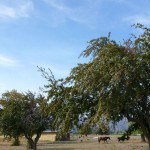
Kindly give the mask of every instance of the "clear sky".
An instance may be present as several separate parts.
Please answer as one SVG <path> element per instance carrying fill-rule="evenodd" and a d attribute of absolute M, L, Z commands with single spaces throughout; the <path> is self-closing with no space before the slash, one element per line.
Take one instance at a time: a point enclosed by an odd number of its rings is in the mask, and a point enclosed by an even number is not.
<path fill-rule="evenodd" d="M 84 58 L 77 58 L 86 47 L 89 40 L 102 36 L 107 36 L 111 30 L 112 38 L 120 41 L 124 38 L 128 38 L 132 32 L 136 34 L 136 31 L 130 26 L 134 23 L 141 23 L 147 26 L 150 26 L 150 0 L 0 0 L 0 94 L 8 90 L 16 89 L 22 92 L 29 90 L 34 92 L 38 92 L 39 86 L 42 86 L 47 83 L 45 79 L 41 77 L 41 73 L 37 71 L 37 66 L 48 68 L 52 70 L 56 78 L 66 77 L 69 73 L 71 69 L 79 63 L 84 62 Z"/>

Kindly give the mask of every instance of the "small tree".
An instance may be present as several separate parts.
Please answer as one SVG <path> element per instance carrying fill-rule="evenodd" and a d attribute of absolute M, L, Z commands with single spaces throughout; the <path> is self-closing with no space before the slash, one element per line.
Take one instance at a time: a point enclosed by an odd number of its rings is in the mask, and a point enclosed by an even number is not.
<path fill-rule="evenodd" d="M 107 122 L 100 122 L 96 124 L 96 134 L 109 134 L 110 129 L 109 128 L 109 123 Z"/>
<path fill-rule="evenodd" d="M 1 131 L 4 135 L 6 137 L 14 138 L 16 142 L 14 142 L 19 144 L 19 136 L 21 135 L 25 135 L 25 136 L 28 141 L 29 148 L 36 150 L 37 148 L 37 143 L 43 131 L 51 127 L 52 118 L 46 113 L 47 104 L 47 100 L 41 95 L 36 96 L 36 95 L 30 92 L 29 92 L 25 94 L 18 93 L 17 91 L 13 90 L 14 91 L 4 93 L 2 96 L 1 101 L 2 108 L 0 118 L 0 123 Z"/>
<path fill-rule="evenodd" d="M 28 140 L 29 148 L 36 150 L 37 148 L 37 143 L 43 131 L 49 128 L 51 128 L 50 127 L 52 120 L 46 112 L 47 104 L 47 99 L 46 101 L 42 95 L 38 95 L 37 98 L 34 93 L 29 92 L 25 95 L 26 97 L 24 103 L 23 111 L 24 111 L 23 115 L 22 116 L 22 129 L 23 133 L 27 139 Z"/>
<path fill-rule="evenodd" d="M 24 95 L 14 90 L 10 91 L 12 92 L 7 92 L 2 94 L 2 99 L 1 97 L 0 102 L 2 109 L 1 107 L 0 120 L 0 128 L 1 132 L 4 136 L 4 138 L 14 138 L 14 142 L 13 145 L 17 145 L 16 146 L 20 144 L 19 139 L 19 137 L 22 133 L 21 124 L 21 120 L 22 114 L 21 116 L 22 109 L 21 111 L 22 105 L 22 101 L 24 97 Z"/>
<path fill-rule="evenodd" d="M 88 123 L 84 123 L 86 124 L 82 125 L 79 131 L 79 133 L 85 135 L 93 133 L 92 132 L 92 128 L 90 124 Z"/>

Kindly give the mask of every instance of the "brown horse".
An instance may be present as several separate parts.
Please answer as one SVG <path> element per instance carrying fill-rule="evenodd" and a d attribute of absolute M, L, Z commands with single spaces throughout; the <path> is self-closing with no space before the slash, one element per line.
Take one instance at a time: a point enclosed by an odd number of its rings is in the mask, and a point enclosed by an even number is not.
<path fill-rule="evenodd" d="M 131 138 L 129 136 L 125 137 L 126 136 L 121 136 L 123 137 L 118 137 L 118 142 L 122 141 L 123 143 L 125 140 L 129 140 Z"/>
<path fill-rule="evenodd" d="M 107 142 L 108 143 L 107 139 L 108 140 L 109 139 L 110 141 L 110 137 L 98 137 L 98 141 L 100 144 L 100 141 L 104 141 L 104 143 Z"/>

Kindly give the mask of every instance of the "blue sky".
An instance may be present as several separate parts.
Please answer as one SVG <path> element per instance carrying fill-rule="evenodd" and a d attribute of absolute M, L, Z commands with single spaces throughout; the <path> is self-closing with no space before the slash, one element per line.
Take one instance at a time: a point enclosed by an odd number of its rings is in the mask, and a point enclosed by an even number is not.
<path fill-rule="evenodd" d="M 134 23 L 141 23 L 147 26 L 150 26 L 150 0 L 78 0 L 0 0 L 0 94 L 8 90 L 16 89 L 22 92 L 29 90 L 35 92 L 39 92 L 39 86 L 42 86 L 47 83 L 45 79 L 41 77 L 41 73 L 37 71 L 37 66 L 48 68 L 52 70 L 56 78 L 66 77 L 69 73 L 71 69 L 79 63 L 86 61 L 86 59 L 78 58 L 80 54 L 86 47 L 89 40 L 102 36 L 107 36 L 110 30 L 113 38 L 119 41 L 130 36 L 130 33 L 134 33 L 139 32 L 130 27 Z"/>

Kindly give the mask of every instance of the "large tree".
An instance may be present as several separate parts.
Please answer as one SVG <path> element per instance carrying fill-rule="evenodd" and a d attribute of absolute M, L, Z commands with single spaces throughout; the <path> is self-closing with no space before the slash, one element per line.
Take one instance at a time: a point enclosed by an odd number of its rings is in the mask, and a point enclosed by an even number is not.
<path fill-rule="evenodd" d="M 137 37 L 133 37 L 128 40 L 123 42 L 122 44 L 110 39 L 110 35 L 107 37 L 103 37 L 91 40 L 88 47 L 81 55 L 87 57 L 92 55 L 91 59 L 88 63 L 80 64 L 72 69 L 70 75 L 62 85 L 62 90 L 60 90 L 60 86 L 49 86 L 49 97 L 52 101 L 51 105 L 57 106 L 55 107 L 61 112 L 57 114 L 59 122 L 63 117 L 62 121 L 63 123 L 67 119 L 69 123 L 73 120 L 77 120 L 82 117 L 87 119 L 86 123 L 94 124 L 101 120 L 109 120 L 118 121 L 125 117 L 130 121 L 136 122 L 140 127 L 145 136 L 148 140 L 150 146 L 150 29 L 140 25 L 135 26 L 138 27 L 144 31 L 143 34 Z M 52 82 L 48 85 L 54 85 Z"/>
<path fill-rule="evenodd" d="M 142 130 L 150 145 L 150 29 L 146 28 L 141 25 L 137 25 L 144 30 L 144 33 L 138 37 L 134 37 L 134 40 L 130 39 L 121 44 L 109 39 L 111 37 L 104 37 L 92 40 L 87 48 L 83 53 L 83 56 L 88 56 L 91 54 L 93 54 L 92 60 L 86 64 L 79 65 L 72 70 L 71 76 L 74 81 L 74 87 L 80 91 L 85 92 L 89 91 L 89 93 L 97 93 L 96 98 L 96 102 L 94 108 L 95 112 L 91 118 L 93 122 L 99 121 L 100 116 L 104 116 L 112 120 L 118 121 L 124 117 L 125 117 L 130 121 L 136 122 Z M 94 106 L 90 105 L 89 110 Z"/>

